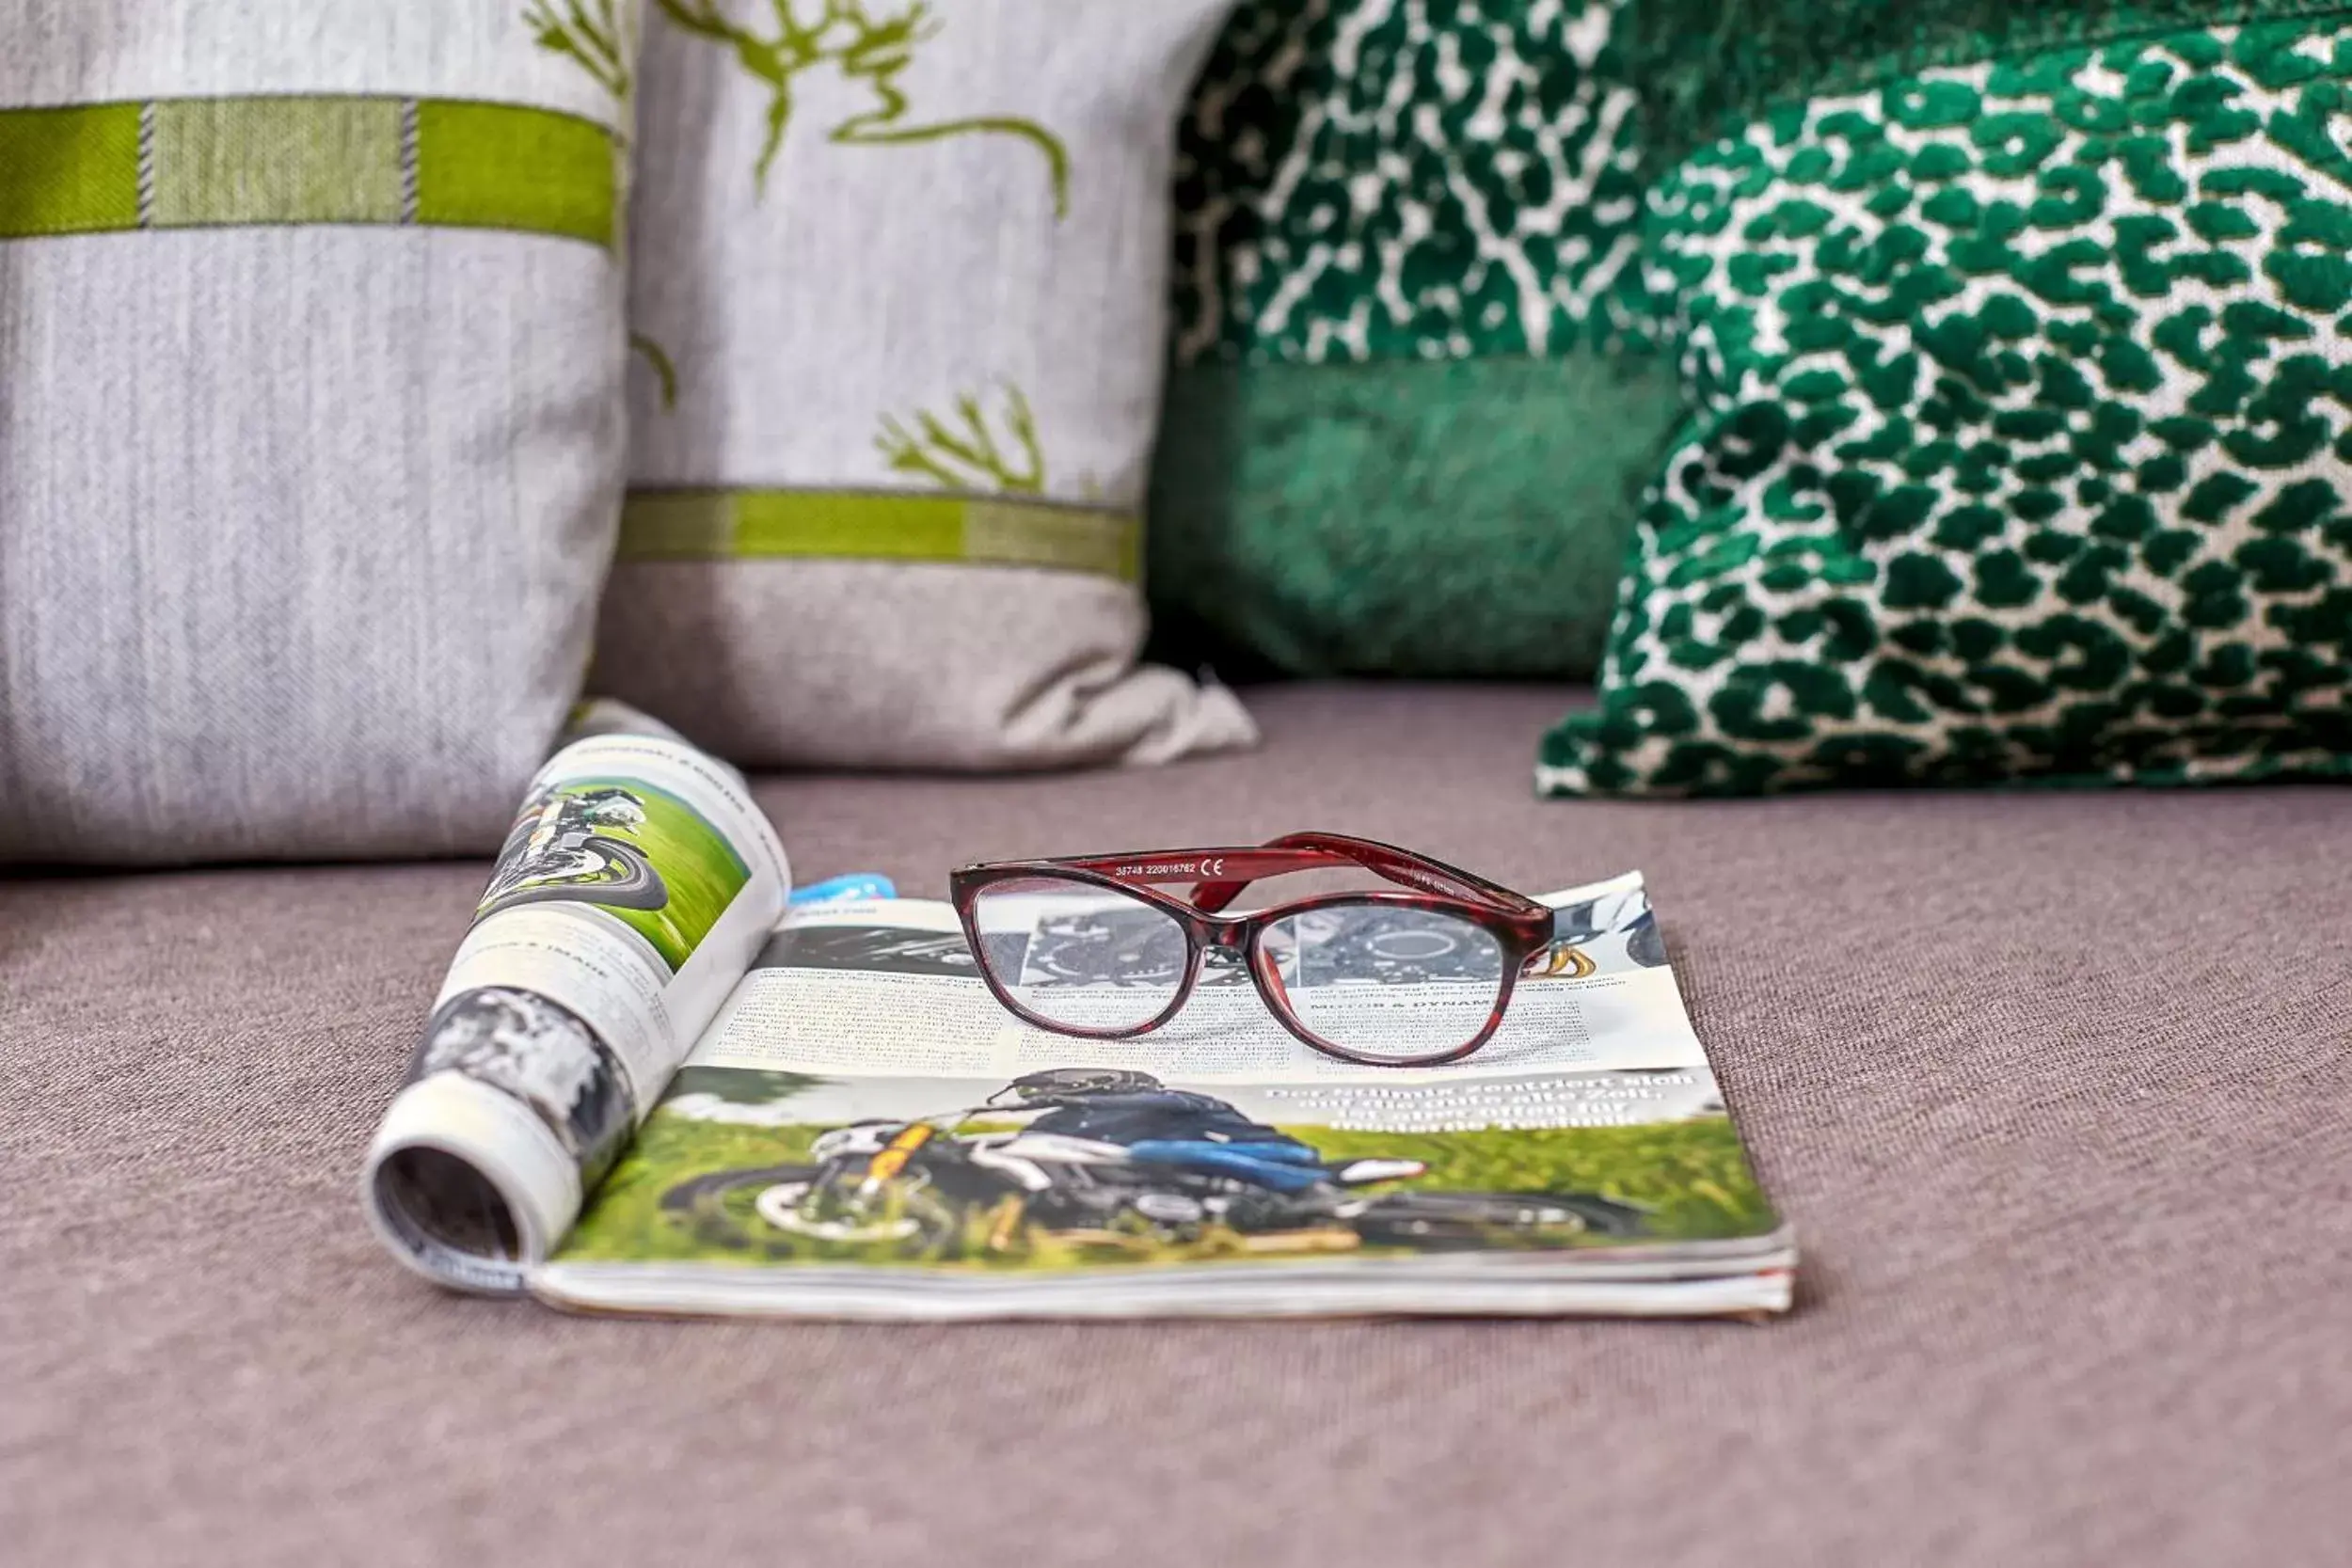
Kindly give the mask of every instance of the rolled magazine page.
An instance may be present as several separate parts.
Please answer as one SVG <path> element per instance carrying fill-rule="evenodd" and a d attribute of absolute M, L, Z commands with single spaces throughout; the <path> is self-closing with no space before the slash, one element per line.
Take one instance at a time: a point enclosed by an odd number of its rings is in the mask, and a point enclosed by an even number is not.
<path fill-rule="evenodd" d="M 573 736 L 536 775 L 435 1004 L 405 1084 L 389 1107 L 367 1157 L 362 1195 L 373 1227 L 400 1260 L 443 1285 L 496 1294 L 520 1291 L 525 1271 L 553 1251 L 764 942 L 789 895 L 789 866 L 776 836 L 736 771 L 650 721 L 596 704 L 575 718 Z"/>

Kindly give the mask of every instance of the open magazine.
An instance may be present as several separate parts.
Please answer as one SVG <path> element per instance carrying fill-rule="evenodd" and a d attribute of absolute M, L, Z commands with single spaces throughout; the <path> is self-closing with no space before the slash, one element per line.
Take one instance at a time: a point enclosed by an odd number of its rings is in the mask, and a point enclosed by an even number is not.
<path fill-rule="evenodd" d="M 783 850 L 733 772 L 671 736 L 594 736 L 560 752 L 534 785 L 370 1157 L 364 1192 L 377 1230 L 403 1259 L 442 1283 L 591 1310 L 914 1319 L 1052 1316 L 1473 1313 L 1762 1314 L 1788 1307 L 1795 1248 L 1756 1181 L 1684 1008 L 1639 874 L 1545 896 L 1557 912 L 1550 958 L 1519 985 L 1501 1033 L 1466 1063 L 1437 1069 L 1359 1068 L 1312 1052 L 1275 1022 L 1245 975 L 1212 970 L 1172 1022 L 1133 1041 L 1089 1041 L 1031 1029 L 993 1000 L 946 903 L 879 898 L 789 907 Z M 1340 920 L 1290 959 L 1289 987 L 1445 986 L 1443 953 L 1386 951 L 1379 928 Z M 1034 928 L 983 935 L 1017 944 L 1025 982 L 1090 986 L 1088 936 L 1041 916 Z"/>

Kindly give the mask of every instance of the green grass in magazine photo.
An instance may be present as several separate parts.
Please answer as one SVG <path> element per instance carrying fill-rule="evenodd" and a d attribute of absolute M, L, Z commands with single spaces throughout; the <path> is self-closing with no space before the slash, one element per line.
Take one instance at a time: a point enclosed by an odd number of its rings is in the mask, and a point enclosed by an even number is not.
<path fill-rule="evenodd" d="M 1603 1105 L 1613 1093 L 1642 1097 L 1663 1119 L 1588 1126 L 1382 1129 L 1277 1118 L 1335 1104 L 1330 1088 L 1180 1087 L 1128 1069 L 1058 1068 L 1025 1074 L 1009 1084 L 918 1078 L 893 1085 L 891 1115 L 872 1116 L 873 1080 L 861 1085 L 862 1120 L 818 1119 L 821 1077 L 726 1068 L 684 1069 L 582 1219 L 556 1261 L 897 1264 L 1003 1272 L 1483 1250 L 1562 1249 L 1764 1237 L 1778 1225 L 1712 1088 L 1690 1074 L 1596 1073 L 1569 1089 Z"/>
<path fill-rule="evenodd" d="M 569 782 L 532 796 L 516 817 L 478 909 L 478 917 L 530 904 L 581 904 L 600 910 L 643 936 L 673 973 L 683 965 L 751 877 L 751 869 L 720 831 L 684 800 L 639 780 L 587 779 Z"/>

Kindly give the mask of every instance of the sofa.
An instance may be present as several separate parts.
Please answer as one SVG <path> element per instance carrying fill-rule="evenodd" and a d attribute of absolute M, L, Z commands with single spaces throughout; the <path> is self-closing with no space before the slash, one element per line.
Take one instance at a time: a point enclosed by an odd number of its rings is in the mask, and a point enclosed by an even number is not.
<path fill-rule="evenodd" d="M 1797 1310 L 1772 1323 L 1441 1321 L 919 1327 L 599 1321 L 437 1291 L 388 1259 L 360 1221 L 354 1175 L 486 871 L 478 862 L 0 879 L 0 1507 L 7 1558 L 28 1563 L 842 1562 L 998 1553 L 1035 1564 L 1636 1562 L 1668 1564 L 2316 1564 L 2344 1560 L 2342 1459 L 2352 1398 L 2342 1304 L 2352 1282 L 2352 794 L 2328 789 L 1863 794 L 1708 803 L 1537 802 L 1528 789 L 1528 736 L 1587 695 L 1547 687 L 1303 684 L 1250 691 L 1263 749 L 1155 769 L 982 780 L 808 774 L 758 783 L 802 877 L 876 869 L 926 895 L 961 860 L 1338 827 L 1409 844 L 1531 888 L 1639 867 L 1648 873 L 1688 1003 L 1762 1175 L 1804 1244 Z"/>

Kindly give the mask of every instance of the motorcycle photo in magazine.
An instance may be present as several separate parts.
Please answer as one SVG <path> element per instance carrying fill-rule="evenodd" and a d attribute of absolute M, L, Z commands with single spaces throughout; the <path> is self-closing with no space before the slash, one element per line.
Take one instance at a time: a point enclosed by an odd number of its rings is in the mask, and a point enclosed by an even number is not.
<path fill-rule="evenodd" d="M 1239 973 L 1212 971 L 1171 1022 L 1138 1039 L 1093 1042 L 1034 1030 L 997 1006 L 947 905 L 906 899 L 817 906 L 789 913 L 686 1061 L 569 1237 L 529 1285 L 546 1302 L 586 1310 L 941 1320 L 1012 1316 L 1370 1314 L 1770 1314 L 1789 1306 L 1794 1243 L 1759 1187 L 1681 1003 L 1640 876 L 1635 875 L 1546 897 L 1557 911 L 1552 957 L 1516 994 L 1502 1032 L 1466 1064 L 1427 1069 L 1354 1067 L 1306 1049 L 1276 1022 Z M 1385 954 L 1378 931 L 1360 941 L 1337 932 L 1290 983 L 1384 987 L 1442 984 L 1440 953 Z M 1044 924 L 1023 933 L 1025 968 L 1089 984 L 1084 955 Z"/>
<path fill-rule="evenodd" d="M 1361 1066 L 1310 1049 L 1279 1023 L 1239 967 L 1210 964 L 1180 1011 L 1148 1035 L 1101 1041 L 1035 1029 L 996 1001 L 947 903 L 860 895 L 888 883 L 855 878 L 795 902 L 784 850 L 735 771 L 640 715 L 596 710 L 535 778 L 371 1148 L 360 1185 L 371 1225 L 398 1259 L 442 1285 L 589 1311 L 924 1320 L 1051 1316 L 1434 1314 L 1771 1315 L 1789 1307 L 1795 1245 L 1758 1184 L 1685 1009 L 1640 875 L 1551 895 L 1552 934 L 1485 1046 L 1447 1067 Z M 1360 1030 L 1454 1005 L 1444 989 L 1464 957 L 1367 905 L 1302 925 L 1277 964 L 1291 1000 Z M 1010 897 L 979 924 L 992 969 L 1083 1008 L 1164 958 L 1107 919 Z"/>

